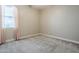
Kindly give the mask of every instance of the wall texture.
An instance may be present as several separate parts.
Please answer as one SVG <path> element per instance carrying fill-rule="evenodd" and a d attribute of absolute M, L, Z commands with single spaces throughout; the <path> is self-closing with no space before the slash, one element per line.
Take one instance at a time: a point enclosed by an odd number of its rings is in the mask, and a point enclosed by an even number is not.
<path fill-rule="evenodd" d="M 45 34 L 55 35 L 56 36 L 68 39 L 72 40 L 79 41 L 79 6 L 53 6 L 50 8 L 46 9 L 42 11 L 41 16 L 41 32 Z"/>
<path fill-rule="evenodd" d="M 27 6 L 23 6 L 25 5 L 21 6 L 17 6 L 18 11 L 19 15 L 18 14 L 19 18 L 19 22 L 20 24 L 19 28 L 21 35 L 21 37 L 24 36 L 35 34 L 39 33 L 39 12 L 36 10 Z M 13 37 L 14 33 L 13 29 L 5 29 L 6 40 L 11 40 L 14 36 Z"/>
<path fill-rule="evenodd" d="M 21 36 L 25 36 L 39 33 L 40 32 L 41 33 L 53 35 L 65 38 L 72 40 L 79 41 L 79 6 L 53 6 L 48 8 L 41 11 L 36 10 L 27 6 L 17 6 L 19 14 L 20 29 L 19 27 L 21 34 Z M 11 29 L 6 29 L 5 32 L 6 38 L 9 39 L 13 38 L 13 30 Z"/>
<path fill-rule="evenodd" d="M 27 6 L 19 6 L 18 9 L 19 13 L 20 25 L 21 36 L 25 36 L 39 33 L 39 14 L 38 10 L 36 10 Z"/>

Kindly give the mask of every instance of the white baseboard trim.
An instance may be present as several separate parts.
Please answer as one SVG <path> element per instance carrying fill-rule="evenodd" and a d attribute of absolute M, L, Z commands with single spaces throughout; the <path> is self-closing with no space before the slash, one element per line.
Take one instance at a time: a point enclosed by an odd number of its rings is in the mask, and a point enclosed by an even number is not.
<path fill-rule="evenodd" d="M 42 33 L 36 33 L 38 34 L 34 34 L 25 36 L 20 37 L 19 39 L 24 39 L 34 37 L 40 35 Z"/>
<path fill-rule="evenodd" d="M 69 39 L 64 38 L 52 35 L 45 34 L 41 33 L 36 33 L 38 34 L 34 34 L 25 36 L 23 36 L 18 39 L 25 39 L 34 37 L 40 35 L 42 35 L 46 37 L 58 39 L 63 40 L 69 42 L 76 43 L 74 44 L 79 44 L 79 42 L 77 41 L 76 41 Z M 14 39 L 10 40 L 12 39 L 5 41 L 7 42 L 14 41 Z"/>
<path fill-rule="evenodd" d="M 40 33 L 42 35 L 50 38 L 54 38 L 62 40 L 69 42 L 76 43 L 74 44 L 79 44 L 79 42 L 77 41 L 76 41 L 69 39 L 64 38 L 56 36 L 46 34 Z"/>
<path fill-rule="evenodd" d="M 14 39 L 10 39 L 6 40 L 6 42 L 10 42 L 16 40 Z"/>
<path fill-rule="evenodd" d="M 22 40 L 20 39 L 25 39 L 33 37 L 40 35 L 40 33 L 36 33 L 38 34 L 26 35 L 28 36 L 23 36 L 18 39 Z M 10 42 L 15 40 L 17 39 L 10 39 L 6 40 L 6 42 Z"/>

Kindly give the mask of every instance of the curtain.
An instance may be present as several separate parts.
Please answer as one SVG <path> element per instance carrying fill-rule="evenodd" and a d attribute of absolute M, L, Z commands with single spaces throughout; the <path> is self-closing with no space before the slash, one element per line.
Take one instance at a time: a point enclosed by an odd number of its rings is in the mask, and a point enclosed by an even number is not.
<path fill-rule="evenodd" d="M 0 43 L 1 45 L 2 34 L 1 25 L 2 27 L 1 22 L 1 5 L 0 7 Z"/>
<path fill-rule="evenodd" d="M 18 40 L 20 36 L 19 25 L 19 19 L 18 8 L 15 6 L 14 12 L 15 16 L 15 28 L 11 28 L 13 29 L 13 32 L 14 36 L 13 36 L 15 40 Z M 3 26 L 2 22 L 3 24 L 2 19 L 3 21 L 2 16 L 2 10 L 0 5 L 0 44 L 1 44 L 6 42 L 6 38 L 5 31 L 6 29 L 1 26 Z"/>
<path fill-rule="evenodd" d="M 16 20 L 15 18 L 16 27 L 14 31 L 15 34 L 14 35 L 15 39 L 18 40 L 19 40 L 20 34 L 20 30 L 19 25 L 20 27 L 19 20 L 19 14 L 18 10 L 19 12 L 18 8 L 16 9 L 15 10 Z"/>
<path fill-rule="evenodd" d="M 0 44 L 3 44 L 5 41 L 4 29 L 2 27 L 2 14 L 1 5 L 0 7 Z"/>

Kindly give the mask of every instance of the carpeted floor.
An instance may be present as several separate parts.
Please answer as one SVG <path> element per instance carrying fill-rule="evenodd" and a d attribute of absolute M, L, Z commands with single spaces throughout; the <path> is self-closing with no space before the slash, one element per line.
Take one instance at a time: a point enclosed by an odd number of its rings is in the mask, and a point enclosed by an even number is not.
<path fill-rule="evenodd" d="M 67 42 L 56 39 L 53 39 L 42 36 L 38 36 L 36 37 L 30 38 L 17 41 L 13 41 L 13 42 L 6 43 L 0 46 L 0 53 L 78 53 L 79 51 L 79 45 Z"/>

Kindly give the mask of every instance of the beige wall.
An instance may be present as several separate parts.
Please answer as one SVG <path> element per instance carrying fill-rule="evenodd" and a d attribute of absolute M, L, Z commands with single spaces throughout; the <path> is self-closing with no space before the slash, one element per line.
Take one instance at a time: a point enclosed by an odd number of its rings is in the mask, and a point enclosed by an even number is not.
<path fill-rule="evenodd" d="M 17 6 L 18 12 L 19 12 L 19 16 L 20 28 L 19 29 L 21 33 L 21 37 L 24 36 L 35 34 L 39 33 L 39 12 L 38 11 L 27 6 Z M 14 34 L 13 33 L 13 29 L 7 29 L 6 28 L 5 33 L 7 40 L 10 39 L 12 39 Z"/>
<path fill-rule="evenodd" d="M 17 6 L 19 13 L 20 18 L 19 16 L 20 26 L 21 36 L 25 36 L 33 34 L 36 34 L 40 32 L 43 33 L 57 36 L 73 40 L 79 41 L 79 6 L 53 6 L 50 8 L 42 10 L 42 12 L 34 9 L 32 8 L 27 7 L 29 6 Z M 11 39 L 13 36 L 13 30 L 11 29 L 7 29 L 6 28 L 5 33 L 7 39 Z"/>
<path fill-rule="evenodd" d="M 20 18 L 19 17 L 20 21 L 20 24 L 21 36 L 32 35 L 30 34 L 35 34 L 39 33 L 39 12 L 38 11 L 27 6 L 19 6 L 19 12 L 20 16 L 19 14 Z"/>
<path fill-rule="evenodd" d="M 50 8 L 46 9 L 42 11 L 41 16 L 41 32 L 45 34 L 48 34 L 57 36 L 69 39 L 79 41 L 79 6 L 53 6 Z"/>

